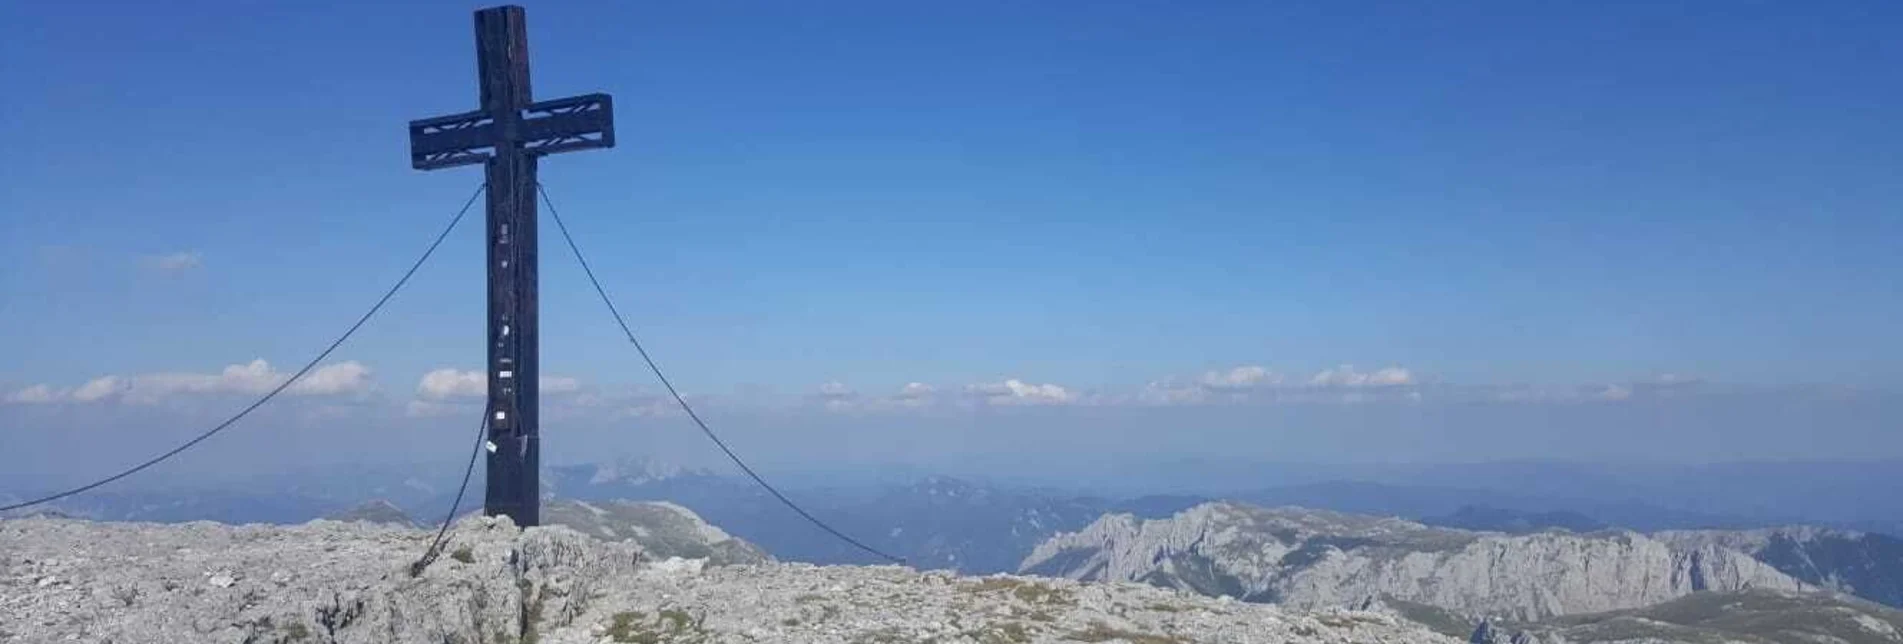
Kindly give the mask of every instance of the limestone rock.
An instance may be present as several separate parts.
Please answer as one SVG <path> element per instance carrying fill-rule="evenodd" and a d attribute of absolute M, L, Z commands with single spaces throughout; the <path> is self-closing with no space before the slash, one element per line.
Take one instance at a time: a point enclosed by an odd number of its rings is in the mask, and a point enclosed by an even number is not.
<path fill-rule="evenodd" d="M 1682 548 L 1718 547 L 1745 553 L 1801 581 L 1895 607 L 1903 607 L 1903 538 L 1882 534 L 1820 528 L 1811 526 L 1782 527 L 1739 531 L 1713 530 L 1670 531 L 1657 533 L 1654 537 Z"/>
<path fill-rule="evenodd" d="M 751 543 L 733 536 L 705 521 L 691 510 L 673 503 L 658 501 L 625 501 L 587 502 L 575 500 L 557 499 L 544 502 L 541 518 L 545 524 L 565 526 L 585 534 L 607 541 L 632 540 L 657 558 L 676 557 L 707 560 L 714 565 L 763 563 L 772 559 L 765 551 Z"/>
<path fill-rule="evenodd" d="M 1062 534 L 1041 545 L 1024 561 L 1021 572 L 1083 580 L 1138 581 L 1214 595 L 1307 608 L 1351 606 L 1372 596 L 1435 607 L 1477 619 L 1488 617 L 1531 620 L 1550 616 L 1641 607 L 1704 590 L 1722 591 L 1755 588 L 1798 590 L 1811 587 L 1741 552 L 1715 544 L 1666 541 L 1627 531 L 1580 534 L 1558 532 L 1518 535 L 1435 528 L 1408 521 L 1295 508 L 1268 509 L 1220 501 L 1197 506 L 1167 519 L 1142 521 L 1128 515 L 1108 515 L 1080 532 Z"/>
<path fill-rule="evenodd" d="M 433 536 L 427 531 L 373 524 L 317 521 L 299 526 L 98 523 L 61 519 L 0 520 L 0 642 L 402 643 L 489 642 L 560 644 L 627 642 L 771 643 L 1124 641 L 1162 644 L 1276 642 L 1311 644 L 1458 642 L 1388 614 L 1336 609 L 1301 611 L 1201 597 L 1148 586 L 1002 576 L 974 578 L 894 567 L 827 567 L 775 563 L 706 567 L 699 560 L 657 559 L 633 541 L 600 541 L 559 525 L 518 530 L 506 519 L 470 517 L 455 524 L 443 556 L 417 577 L 406 569 Z M 220 572 L 231 578 L 229 587 L 205 583 Z"/>
<path fill-rule="evenodd" d="M 1716 642 L 1814 644 L 1893 644 L 1903 641 L 1903 611 L 1833 592 L 1754 589 L 1741 591 L 1697 593 L 1649 607 L 1552 618 L 1533 623 L 1507 626 L 1517 632 L 1512 644 L 1519 644 L 1521 639 L 1548 644 L 1648 644 Z"/>

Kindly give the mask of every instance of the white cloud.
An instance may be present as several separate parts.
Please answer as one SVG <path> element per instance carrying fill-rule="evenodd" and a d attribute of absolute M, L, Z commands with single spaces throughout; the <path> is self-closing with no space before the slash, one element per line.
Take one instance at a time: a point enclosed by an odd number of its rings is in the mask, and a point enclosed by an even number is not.
<path fill-rule="evenodd" d="M 936 389 L 931 385 L 920 382 L 909 382 L 901 388 L 894 398 L 901 406 L 914 407 L 921 406 L 931 402 L 936 393 Z"/>
<path fill-rule="evenodd" d="M 136 377 L 129 394 L 136 390 L 140 396 L 156 398 L 175 393 L 212 393 L 222 391 L 264 392 L 280 383 L 283 378 L 264 360 L 258 359 L 249 363 L 229 365 L 217 374 L 202 374 L 182 372 L 150 374 Z"/>
<path fill-rule="evenodd" d="M 1237 401 L 1246 400 L 1261 391 L 1282 386 L 1286 380 L 1282 375 L 1259 365 L 1243 365 L 1224 370 L 1207 371 L 1193 381 L 1185 381 L 1173 376 L 1147 383 L 1135 396 L 1136 403 L 1153 405 L 1172 405 L 1195 404 L 1223 400 Z"/>
<path fill-rule="evenodd" d="M 1233 368 L 1227 371 L 1211 371 L 1204 374 L 1199 381 L 1203 387 L 1213 390 L 1244 390 L 1267 385 L 1280 385 L 1283 380 L 1281 375 L 1272 372 L 1261 366 L 1247 365 Z"/>
<path fill-rule="evenodd" d="M 638 388 L 629 388 L 606 396 L 584 396 L 584 404 L 576 406 L 604 411 L 611 417 L 625 418 L 629 417 L 644 418 L 684 415 L 677 402 L 670 395 Z M 694 394 L 683 394 L 684 398 L 697 410 L 704 410 L 710 399 Z"/>
<path fill-rule="evenodd" d="M 937 390 L 931 385 L 920 382 L 908 382 L 892 394 L 864 394 L 838 381 L 823 383 L 809 399 L 832 411 L 880 411 L 898 408 L 920 408 L 932 404 L 936 399 Z"/>
<path fill-rule="evenodd" d="M 61 398 L 65 392 L 57 391 L 44 384 L 36 384 L 8 394 L 4 399 L 6 403 L 23 404 L 41 404 L 55 402 Z"/>
<path fill-rule="evenodd" d="M 673 416 L 680 413 L 678 403 L 671 400 L 665 400 L 658 397 L 648 402 L 627 406 L 620 409 L 617 413 L 622 416 L 626 417 L 647 418 Z M 703 405 L 694 404 L 698 411 Z"/>
<path fill-rule="evenodd" d="M 857 392 L 837 380 L 821 384 L 817 396 L 828 410 L 841 411 L 860 407 Z"/>
<path fill-rule="evenodd" d="M 1572 385 L 1558 384 L 1509 384 L 1481 385 L 1466 387 L 1467 396 L 1489 401 L 1523 403 L 1577 403 L 1598 401 L 1615 402 L 1658 397 L 1662 395 L 1670 395 L 1671 390 L 1659 388 L 1652 382 L 1645 379 L 1624 383 Z"/>
<path fill-rule="evenodd" d="M 1050 405 L 1076 402 L 1078 398 L 1075 393 L 1062 386 L 1054 384 L 1037 384 L 1027 383 L 1017 379 L 1008 379 L 1001 382 L 973 384 L 966 387 L 967 393 L 978 397 L 991 405 Z"/>
<path fill-rule="evenodd" d="M 1348 365 L 1322 371 L 1306 379 L 1291 381 L 1281 374 L 1260 365 L 1244 365 L 1222 370 L 1209 371 L 1191 380 L 1172 376 L 1150 382 L 1132 396 L 1121 396 L 1121 400 L 1147 405 L 1186 405 L 1261 402 L 1281 402 L 1285 403 L 1318 402 L 1354 403 L 1388 399 L 1385 395 L 1370 395 L 1342 389 L 1399 388 L 1417 383 L 1410 371 L 1399 367 L 1390 367 L 1370 372 L 1361 372 Z"/>
<path fill-rule="evenodd" d="M 1282 386 L 1286 380 L 1282 375 L 1259 365 L 1243 365 L 1224 370 L 1206 371 L 1192 383 L 1172 377 L 1150 382 L 1136 395 L 1135 400 L 1142 404 L 1165 405 L 1195 404 L 1217 400 L 1244 400 L 1259 391 Z"/>
<path fill-rule="evenodd" d="M 479 403 L 458 404 L 423 400 L 409 400 L 405 406 L 405 415 L 411 417 L 437 417 L 453 415 L 458 412 L 470 413 L 473 418 L 475 411 L 480 409 Z"/>
<path fill-rule="evenodd" d="M 426 373 L 419 382 L 417 393 L 422 399 L 437 400 L 465 397 L 484 397 L 487 393 L 487 373 L 478 371 L 441 368 Z M 539 385 L 541 393 L 573 393 L 581 390 L 581 382 L 577 378 L 562 376 L 540 376 Z"/>
<path fill-rule="evenodd" d="M 1632 383 L 1634 389 L 1642 390 L 1645 394 L 1660 396 L 1671 396 L 1686 393 L 1707 386 L 1707 382 L 1699 377 L 1673 373 L 1665 373 L 1647 381 L 1639 381 Z"/>
<path fill-rule="evenodd" d="M 183 251 L 147 257 L 145 261 L 148 266 L 161 271 L 170 272 L 181 272 L 202 267 L 202 255 L 196 251 Z"/>
<path fill-rule="evenodd" d="M 672 416 L 679 414 L 678 404 L 667 392 L 635 386 L 585 386 L 570 394 L 543 400 L 544 419 L 573 418 L 612 419 L 634 417 Z M 683 394 L 697 409 L 710 400 L 697 394 Z"/>
<path fill-rule="evenodd" d="M 1310 381 L 1310 385 L 1326 387 L 1376 387 L 1406 385 L 1415 383 L 1409 370 L 1397 367 L 1388 367 L 1369 373 L 1356 371 L 1352 365 L 1343 365 L 1333 369 L 1326 369 L 1316 374 Z"/>
<path fill-rule="evenodd" d="M 1202 402 L 1207 398 L 1205 386 L 1199 384 L 1184 384 L 1172 378 L 1149 382 L 1136 396 L 1136 401 L 1141 404 L 1166 405 L 1193 404 Z"/>
<path fill-rule="evenodd" d="M 214 374 L 167 372 L 126 376 L 109 375 L 96 378 L 70 390 L 56 389 L 46 385 L 35 385 L 9 395 L 6 402 L 39 403 L 62 401 L 85 403 L 116 400 L 133 403 L 153 403 L 180 395 L 207 394 L 264 394 L 282 384 L 291 376 L 272 367 L 260 358 L 249 363 L 231 365 Z M 360 392 L 368 389 L 371 383 L 369 369 L 360 363 L 349 361 L 317 367 L 284 391 L 292 395 L 334 395 Z"/>
<path fill-rule="evenodd" d="M 332 395 L 357 392 L 368 389 L 370 382 L 370 369 L 355 360 L 317 367 L 289 388 L 287 392 L 309 395 Z"/>
<path fill-rule="evenodd" d="M 578 391 L 582 387 L 579 379 L 573 377 L 559 376 L 541 376 L 539 380 L 539 391 L 543 393 L 570 393 Z"/>
<path fill-rule="evenodd" d="M 418 385 L 418 395 L 425 399 L 438 400 L 455 397 L 481 397 L 487 395 L 486 374 L 475 371 L 464 371 L 451 368 L 441 368 L 429 372 L 424 375 Z"/>
<path fill-rule="evenodd" d="M 152 402 L 179 394 L 263 394 L 283 384 L 291 375 L 274 369 L 266 360 L 258 359 L 248 363 L 227 366 L 218 374 L 202 374 L 181 372 L 148 374 L 133 376 L 121 395 L 129 401 Z M 370 370 L 360 363 L 350 361 L 318 367 L 284 391 L 296 395 L 332 395 L 361 391 L 368 388 Z M 95 385 L 105 388 L 114 385 L 95 381 L 75 392 L 76 400 L 84 390 Z"/>
<path fill-rule="evenodd" d="M 100 400 L 121 392 L 126 389 L 128 384 L 125 380 L 115 376 L 104 376 L 90 381 L 72 391 L 70 395 L 71 399 L 80 402 L 90 402 Z"/>
<path fill-rule="evenodd" d="M 1380 386 L 1389 386 L 1414 384 L 1414 379 L 1411 373 L 1407 369 L 1395 367 L 1389 367 L 1376 371 L 1370 378 L 1370 384 Z"/>

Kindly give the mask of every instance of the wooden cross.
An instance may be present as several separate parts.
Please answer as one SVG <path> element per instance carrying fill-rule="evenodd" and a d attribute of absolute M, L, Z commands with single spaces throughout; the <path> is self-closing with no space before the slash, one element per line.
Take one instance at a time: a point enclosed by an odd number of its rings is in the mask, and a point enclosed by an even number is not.
<path fill-rule="evenodd" d="M 614 146 L 612 101 L 608 94 L 595 94 L 538 102 L 531 102 L 525 12 L 520 6 L 500 6 L 475 12 L 481 110 L 414 121 L 409 125 L 413 168 L 431 170 L 484 162 L 487 192 L 488 339 L 487 468 L 485 515 L 508 515 L 520 526 L 539 525 L 538 301 L 537 284 L 537 158 L 547 154 Z"/>

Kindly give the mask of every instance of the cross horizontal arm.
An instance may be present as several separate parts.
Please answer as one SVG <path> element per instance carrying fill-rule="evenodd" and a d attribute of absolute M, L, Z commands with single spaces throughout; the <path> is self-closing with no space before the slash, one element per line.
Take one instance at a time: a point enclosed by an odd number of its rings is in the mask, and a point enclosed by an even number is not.
<path fill-rule="evenodd" d="M 492 148 L 506 142 L 516 142 L 524 152 L 541 155 L 593 148 L 614 147 L 612 97 L 606 94 L 592 94 L 535 103 L 527 106 L 512 141 L 504 141 L 504 131 L 488 113 L 479 111 L 412 121 L 410 125 L 413 167 L 420 169 L 437 169 L 484 162 L 493 156 Z"/>
<path fill-rule="evenodd" d="M 496 137 L 493 118 L 484 112 L 479 111 L 414 121 L 409 125 L 413 167 L 417 169 L 436 169 L 484 162 L 493 155 L 480 149 L 494 146 Z"/>
<path fill-rule="evenodd" d="M 534 103 L 525 108 L 527 118 L 522 122 L 523 149 L 544 155 L 589 148 L 612 148 L 615 144 L 612 99 L 609 94 L 591 94 Z"/>

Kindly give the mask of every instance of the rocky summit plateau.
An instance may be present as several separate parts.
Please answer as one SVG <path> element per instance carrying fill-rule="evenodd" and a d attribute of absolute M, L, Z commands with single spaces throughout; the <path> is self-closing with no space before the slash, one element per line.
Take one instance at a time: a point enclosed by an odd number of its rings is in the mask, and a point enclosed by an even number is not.
<path fill-rule="evenodd" d="M 704 559 L 659 558 L 634 541 L 597 539 L 560 525 L 518 529 L 506 519 L 471 517 L 455 523 L 441 558 L 414 577 L 409 566 L 428 545 L 432 532 L 397 525 L 323 520 L 295 526 L 108 523 L 59 518 L 0 520 L 0 642 L 417 643 L 599 643 L 632 642 L 943 643 L 1124 642 L 1137 644 L 1457 642 L 1389 613 L 1340 609 L 1298 610 L 1198 596 L 1144 585 L 1003 576 L 970 577 L 891 566 L 821 566 L 769 562 L 710 567 Z"/>

